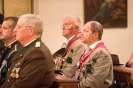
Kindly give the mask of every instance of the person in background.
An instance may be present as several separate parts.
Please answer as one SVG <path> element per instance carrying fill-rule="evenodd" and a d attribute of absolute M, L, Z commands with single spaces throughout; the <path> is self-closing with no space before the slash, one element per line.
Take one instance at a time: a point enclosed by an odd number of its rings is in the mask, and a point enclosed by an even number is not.
<path fill-rule="evenodd" d="M 78 68 L 76 67 L 78 59 L 85 47 L 84 46 L 84 45 L 81 40 L 81 36 L 80 29 L 81 23 L 79 18 L 74 16 L 69 16 L 65 18 L 64 19 L 62 25 L 62 34 L 66 39 L 62 46 L 62 48 L 65 48 L 65 51 L 62 56 L 55 60 L 55 73 L 58 73 L 59 71 L 59 74 L 62 74 L 68 77 L 72 77 L 70 78 L 74 77 L 76 69 Z"/>
<path fill-rule="evenodd" d="M 16 40 L 16 33 L 13 31 L 17 23 L 18 19 L 18 17 L 5 17 L 0 30 L 0 38 L 2 41 L 3 43 L 4 41 L 5 46 L 1 49 L 0 54 L 0 86 L 5 82 L 7 70 L 8 70 L 8 66 L 10 61 L 17 52 L 18 51 L 22 48 L 22 45 L 17 41 Z"/>
<path fill-rule="evenodd" d="M 128 63 L 132 69 L 133 71 L 133 52 L 132 54 L 129 61 L 128 62 Z M 133 81 L 133 72 L 132 70 L 131 78 Z M 133 88 L 133 85 L 132 86 Z"/>
<path fill-rule="evenodd" d="M 128 67 L 132 69 L 133 71 L 133 51 L 132 53 L 129 60 L 128 61 L 125 65 L 125 67 Z M 122 88 L 133 88 L 133 84 L 125 83 L 121 82 L 121 84 Z M 133 72 L 132 70 L 131 77 L 132 82 L 133 80 Z"/>
<path fill-rule="evenodd" d="M 127 62 L 126 61 L 125 67 L 130 67 L 131 68 L 133 64 L 133 51 L 130 58 Z"/>
<path fill-rule="evenodd" d="M 1 27 L 1 26 L 3 22 L 4 18 L 3 14 L 0 13 L 0 29 Z M 0 52 L 1 50 L 4 45 L 4 44 L 0 39 Z"/>
<path fill-rule="evenodd" d="M 102 39 L 103 29 L 102 25 L 99 22 L 95 21 L 89 21 L 84 25 L 82 35 L 82 42 L 86 44 L 87 45 L 85 50 L 83 54 L 80 57 L 78 62 L 77 67 L 78 68 L 75 75 L 75 79 L 80 80 L 80 83 L 78 84 L 78 88 L 107 88 L 112 85 L 113 79 L 113 65 L 112 61 L 111 56 L 108 50 L 104 44 L 104 42 L 100 39 Z"/>
<path fill-rule="evenodd" d="M 10 65 L 9 68 L 10 69 L 7 74 L 7 78 L 5 83 L 0 87 L 3 88 L 49 88 L 52 83 L 53 83 L 54 79 L 54 67 L 52 55 L 50 51 L 46 45 L 41 41 L 41 37 L 43 32 L 43 23 L 41 18 L 39 15 L 31 14 L 25 14 L 21 16 L 20 16 L 15 29 L 14 32 L 16 32 L 16 40 L 17 40 L 21 43 L 23 47 L 11 60 L 9 64 Z"/>

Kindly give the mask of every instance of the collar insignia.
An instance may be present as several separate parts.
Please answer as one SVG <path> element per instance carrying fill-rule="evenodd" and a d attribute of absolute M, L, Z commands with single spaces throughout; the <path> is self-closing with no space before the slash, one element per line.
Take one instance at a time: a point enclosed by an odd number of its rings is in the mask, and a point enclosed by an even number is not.
<path fill-rule="evenodd" d="M 40 41 L 38 41 L 37 43 L 36 41 L 35 47 L 40 47 Z"/>

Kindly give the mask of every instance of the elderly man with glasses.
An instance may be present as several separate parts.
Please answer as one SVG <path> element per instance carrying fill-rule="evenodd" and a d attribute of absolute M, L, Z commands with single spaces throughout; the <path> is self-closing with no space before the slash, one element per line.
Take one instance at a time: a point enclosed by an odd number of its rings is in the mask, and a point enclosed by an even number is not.
<path fill-rule="evenodd" d="M 74 78 L 77 67 L 77 62 L 81 54 L 84 49 L 85 48 L 83 42 L 82 44 L 81 38 L 80 27 L 81 23 L 79 18 L 74 16 L 69 16 L 64 19 L 61 28 L 62 26 L 62 34 L 66 39 L 63 44 L 61 49 L 63 52 L 63 47 L 64 49 L 64 53 L 59 57 L 55 59 L 55 65 L 54 70 L 55 68 L 55 73 L 58 73 L 72 78 L 73 76 Z"/>

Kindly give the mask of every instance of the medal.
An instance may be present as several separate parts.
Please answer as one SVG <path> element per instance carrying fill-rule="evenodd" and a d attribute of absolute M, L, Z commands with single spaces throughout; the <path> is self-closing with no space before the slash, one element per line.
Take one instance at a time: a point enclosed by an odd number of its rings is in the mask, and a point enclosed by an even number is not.
<path fill-rule="evenodd" d="M 11 73 L 10 77 L 11 76 L 13 78 L 15 78 L 15 73 Z"/>
<path fill-rule="evenodd" d="M 19 74 L 18 73 L 20 68 L 15 68 L 16 74 L 15 73 L 15 78 L 18 78 L 19 76 Z"/>
<path fill-rule="evenodd" d="M 15 78 L 16 74 L 15 76 L 15 73 L 13 73 L 12 78 Z"/>
<path fill-rule="evenodd" d="M 12 78 L 13 74 L 12 72 L 10 76 L 11 76 Z"/>
<path fill-rule="evenodd" d="M 10 76 L 10 77 L 15 78 L 19 78 L 19 74 L 18 74 L 20 69 L 19 65 L 20 65 L 20 62 L 17 62 L 19 63 L 14 65 L 16 66 L 14 67 Z"/>
<path fill-rule="evenodd" d="M 18 72 L 16 75 L 15 73 L 15 78 L 18 78 L 19 76 Z"/>
<path fill-rule="evenodd" d="M 14 78 L 14 73 L 15 75 L 14 70 L 15 69 L 13 69 L 11 74 L 10 77 Z"/>

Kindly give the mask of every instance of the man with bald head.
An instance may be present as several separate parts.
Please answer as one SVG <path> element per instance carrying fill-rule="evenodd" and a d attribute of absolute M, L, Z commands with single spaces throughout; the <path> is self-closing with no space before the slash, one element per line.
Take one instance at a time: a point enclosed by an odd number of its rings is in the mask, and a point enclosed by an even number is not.
<path fill-rule="evenodd" d="M 77 66 L 78 68 L 76 72 L 75 78 L 79 80 L 80 80 L 80 82 L 78 86 L 78 88 L 109 88 L 107 87 L 111 86 L 113 79 L 113 69 L 112 60 L 110 54 L 108 50 L 104 44 L 104 42 L 100 39 L 102 39 L 103 29 L 102 25 L 99 22 L 95 21 L 91 21 L 89 22 L 88 22 L 84 25 L 82 35 L 82 42 L 86 44 L 87 45 L 85 50 L 84 52 L 79 59 Z"/>
<path fill-rule="evenodd" d="M 84 49 L 84 45 L 81 40 L 81 38 L 80 27 L 81 23 L 79 18 L 74 16 L 70 16 L 66 17 L 63 21 L 62 26 L 62 34 L 66 39 L 62 46 L 62 48 L 65 48 L 65 53 L 55 61 L 55 72 L 61 72 L 59 73 L 69 77 L 74 77 L 76 69 L 77 69 L 77 62 L 81 54 Z"/>

